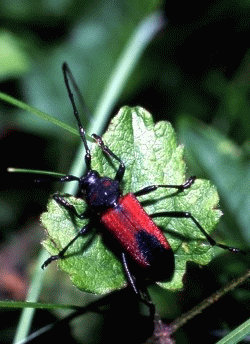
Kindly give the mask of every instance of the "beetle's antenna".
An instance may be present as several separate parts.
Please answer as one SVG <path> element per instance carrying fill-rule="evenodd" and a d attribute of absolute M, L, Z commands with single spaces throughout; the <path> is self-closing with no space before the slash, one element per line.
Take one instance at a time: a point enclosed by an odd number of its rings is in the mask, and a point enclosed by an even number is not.
<path fill-rule="evenodd" d="M 82 103 L 84 103 L 83 98 L 81 94 L 73 76 L 66 62 L 64 62 L 62 66 L 62 67 L 64 78 L 65 83 L 68 93 L 73 109 L 74 115 L 77 121 L 78 126 L 81 138 L 85 147 L 86 152 L 85 156 L 85 160 L 87 168 L 87 170 L 91 170 L 91 156 L 89 148 L 87 143 L 85 130 L 80 120 L 78 109 L 77 109 L 73 94 L 70 87 L 69 80 L 70 80 L 74 88 Z"/>

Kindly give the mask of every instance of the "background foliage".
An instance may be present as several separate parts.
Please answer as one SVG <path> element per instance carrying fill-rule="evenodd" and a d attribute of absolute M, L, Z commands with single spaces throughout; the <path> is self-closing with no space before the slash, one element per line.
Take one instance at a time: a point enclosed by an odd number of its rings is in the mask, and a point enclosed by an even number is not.
<path fill-rule="evenodd" d="M 250 122 L 249 115 L 249 93 L 250 83 L 249 44 L 250 2 L 211 1 L 200 4 L 163 4 L 156 1 L 90 1 L 69 0 L 39 1 L 22 0 L 14 2 L 0 1 L 0 90 L 19 99 L 74 126 L 74 120 L 63 82 L 61 67 L 62 61 L 67 61 L 76 77 L 89 109 L 93 110 L 108 78 L 125 44 L 141 20 L 156 9 L 162 9 L 167 24 L 146 50 L 140 62 L 126 86 L 119 103 L 110 117 L 123 105 L 135 106 L 141 105 L 153 114 L 155 121 L 162 119 L 170 120 L 176 129 L 180 142 L 185 143 L 188 174 L 210 179 L 217 187 L 221 198 L 220 205 L 224 215 L 217 232 L 217 238 L 228 244 L 247 249 L 250 240 L 249 151 Z M 66 174 L 79 140 L 57 128 L 9 105 L 1 102 L 0 109 L 2 186 L 0 202 L 1 240 L 1 253 L 0 294 L 2 298 L 24 299 L 34 260 L 39 249 L 39 241 L 44 234 L 39 225 L 39 215 L 45 208 L 49 194 L 58 189 L 59 185 L 34 185 L 30 176 L 7 175 L 5 171 L 7 166 L 56 171 Z M 248 267 L 250 261 L 243 257 L 221 252 L 208 267 L 202 268 L 189 264 L 184 290 L 177 294 L 169 294 L 156 288 L 152 291 L 162 315 L 167 321 L 176 317 L 196 304 L 235 276 L 242 274 Z M 246 320 L 249 313 L 249 285 L 245 284 L 182 328 L 176 339 L 200 342 L 201 331 L 211 342 L 216 342 L 222 334 Z M 79 295 L 68 283 L 68 279 L 52 269 L 47 276 L 42 300 L 47 302 L 76 303 L 82 305 L 89 296 Z M 85 317 L 77 336 L 85 342 L 111 340 L 110 331 L 116 326 L 131 328 L 126 323 L 126 311 L 117 325 L 111 313 L 105 319 Z M 5 311 L 5 321 L 1 335 L 5 342 L 10 339 L 18 314 Z M 42 313 L 42 321 L 48 323 L 53 315 Z M 42 326 L 39 318 L 37 327 Z M 228 304 L 233 311 L 228 312 Z M 131 308 L 127 311 L 131 317 Z"/>

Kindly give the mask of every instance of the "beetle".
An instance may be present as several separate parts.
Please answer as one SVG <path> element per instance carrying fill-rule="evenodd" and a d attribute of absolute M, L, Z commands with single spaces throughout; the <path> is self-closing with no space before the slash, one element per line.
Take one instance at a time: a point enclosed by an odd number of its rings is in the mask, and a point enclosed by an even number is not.
<path fill-rule="evenodd" d="M 150 185 L 134 193 L 122 194 L 121 185 L 126 169 L 124 162 L 108 147 L 104 143 L 101 137 L 93 133 L 92 136 L 106 156 L 117 161 L 119 166 L 113 179 L 106 176 L 102 176 L 96 171 L 91 168 L 91 153 L 87 142 L 85 130 L 81 122 L 72 91 L 69 83 L 73 85 L 77 93 L 79 93 L 76 83 L 67 63 L 63 63 L 62 69 L 65 83 L 79 131 L 81 139 L 85 148 L 85 160 L 87 172 L 82 176 L 78 177 L 69 174 L 55 179 L 61 182 L 65 182 L 78 181 L 79 188 L 88 205 L 91 215 L 97 218 L 104 231 L 109 232 L 121 249 L 121 258 L 127 279 L 134 291 L 142 301 L 148 303 L 142 295 L 141 282 L 152 283 L 158 281 L 163 281 L 170 280 L 173 274 L 175 267 L 174 254 L 165 236 L 159 227 L 153 222 L 152 217 L 163 217 L 186 218 L 191 220 L 198 228 L 212 246 L 217 246 L 235 253 L 239 252 L 239 249 L 218 243 L 213 238 L 209 236 L 205 230 L 190 212 L 180 211 L 168 211 L 162 212 L 149 216 L 145 211 L 137 198 L 155 191 L 160 188 L 165 188 L 176 189 L 179 193 L 191 187 L 195 181 L 196 177 L 192 176 L 185 183 L 178 185 Z M 46 268 L 52 261 L 63 258 L 68 249 L 79 237 L 84 235 L 91 230 L 91 221 L 76 234 L 76 235 L 58 254 L 50 256 L 41 267 Z M 87 216 L 85 212 L 79 214 L 73 205 L 69 203 L 67 199 L 57 193 L 52 196 L 58 204 L 66 209 L 79 219 L 83 219 Z M 162 262 L 166 262 L 166 268 L 162 269 Z"/>

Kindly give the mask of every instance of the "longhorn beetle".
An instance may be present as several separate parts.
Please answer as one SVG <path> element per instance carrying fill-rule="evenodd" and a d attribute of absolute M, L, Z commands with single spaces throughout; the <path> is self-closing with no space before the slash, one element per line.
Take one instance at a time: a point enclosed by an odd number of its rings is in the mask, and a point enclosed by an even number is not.
<path fill-rule="evenodd" d="M 105 231 L 109 232 L 120 246 L 121 250 L 121 258 L 126 276 L 129 283 L 141 301 L 150 304 L 142 295 L 142 290 L 138 285 L 138 281 L 152 282 L 170 280 L 175 269 L 174 254 L 166 238 L 160 229 L 156 225 L 151 218 L 144 210 L 137 197 L 148 194 L 159 188 L 168 188 L 175 189 L 180 192 L 191 187 L 195 180 L 194 176 L 190 177 L 184 184 L 178 185 L 150 185 L 134 193 L 129 193 L 122 196 L 121 185 L 125 171 L 125 166 L 123 161 L 112 151 L 105 145 L 101 137 L 95 134 L 91 135 L 94 139 L 106 156 L 117 161 L 119 166 L 114 179 L 104 176 L 100 176 L 99 173 L 91 168 L 91 154 L 87 141 L 84 127 L 82 125 L 71 88 L 70 82 L 78 95 L 79 93 L 76 83 L 70 70 L 67 64 L 63 63 L 62 69 L 65 83 L 79 130 L 80 136 L 85 148 L 85 152 L 86 173 L 81 177 L 70 175 L 56 178 L 57 181 L 63 182 L 78 181 L 79 187 L 85 198 L 91 214 L 98 218 Z M 239 249 L 218 243 L 207 234 L 205 230 L 190 212 L 180 211 L 166 211 L 152 215 L 152 217 L 161 216 L 190 219 L 196 225 L 212 246 L 217 246 L 232 252 L 239 252 Z M 70 242 L 56 255 L 51 256 L 43 263 L 42 268 L 47 267 L 52 261 L 63 258 L 69 247 L 81 236 L 87 233 L 91 228 L 91 222 L 82 228 Z M 68 202 L 68 200 L 58 194 L 54 194 L 53 199 L 60 205 L 66 209 L 78 218 L 83 219 L 86 217 L 86 213 L 79 214 L 73 205 Z M 136 275 L 132 271 L 132 266 L 135 266 L 140 273 Z M 162 262 L 166 262 L 166 268 L 162 268 Z"/>

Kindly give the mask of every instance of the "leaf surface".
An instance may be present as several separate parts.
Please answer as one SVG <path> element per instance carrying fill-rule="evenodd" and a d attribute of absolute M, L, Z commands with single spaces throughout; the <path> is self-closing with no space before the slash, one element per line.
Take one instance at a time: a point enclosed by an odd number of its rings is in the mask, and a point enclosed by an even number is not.
<path fill-rule="evenodd" d="M 133 108 L 123 107 L 112 121 L 103 137 L 105 144 L 118 156 L 125 162 L 126 172 L 121 186 L 124 194 L 137 191 L 149 185 L 156 184 L 183 184 L 186 180 L 186 168 L 183 158 L 183 146 L 177 144 L 175 133 L 170 123 L 166 121 L 162 121 L 155 124 L 151 115 L 145 109 L 138 107 Z M 126 283 L 121 262 L 103 241 L 102 233 L 97 228 L 78 240 L 66 252 L 65 258 L 58 261 L 59 266 L 70 275 L 73 283 L 81 290 L 94 293 L 104 293 L 116 289 L 122 288 Z M 170 211 L 189 211 L 194 216 L 209 234 L 213 231 L 221 215 L 221 211 L 216 208 L 218 204 L 218 195 L 216 189 L 209 181 L 197 179 L 191 188 L 177 194 L 175 189 L 168 189 L 160 188 L 154 192 L 138 198 L 148 214 Z M 166 217 L 158 217 L 153 219 L 164 232 L 174 252 L 176 265 L 174 275 L 171 281 L 160 283 L 163 287 L 173 290 L 181 288 L 187 261 L 193 261 L 201 265 L 208 264 L 213 255 L 213 248 L 208 244 L 200 231 L 190 219 L 182 219 Z M 87 224 L 88 220 L 73 219 L 67 210 L 51 200 L 48 205 L 48 211 L 40 217 L 48 233 L 48 238 L 43 244 L 51 254 L 57 254 L 76 234 L 80 228 Z M 93 145 L 92 156 L 92 168 L 105 176 L 114 177 L 118 167 L 118 163 L 105 156 L 98 145 Z M 76 208 L 79 213 L 85 211 L 86 205 L 84 200 L 70 196 L 69 200 Z M 168 269 L 168 262 L 162 261 L 162 269 Z"/>

